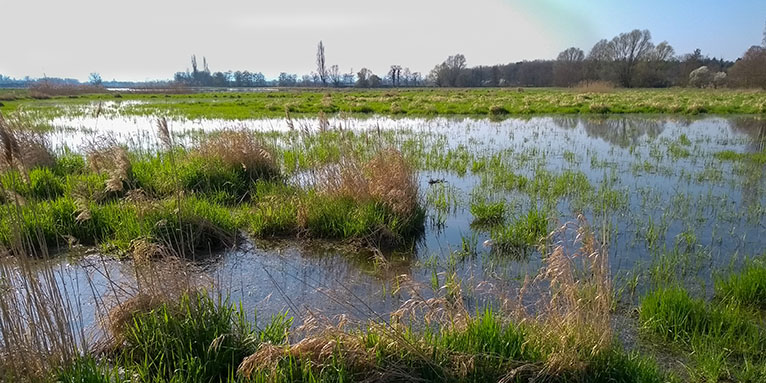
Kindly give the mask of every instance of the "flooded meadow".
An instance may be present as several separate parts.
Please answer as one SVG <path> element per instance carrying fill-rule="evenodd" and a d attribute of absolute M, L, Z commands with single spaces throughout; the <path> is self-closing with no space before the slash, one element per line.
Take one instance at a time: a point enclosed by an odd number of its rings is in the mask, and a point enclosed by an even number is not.
<path fill-rule="evenodd" d="M 468 314 L 519 307 L 536 316 L 541 294 L 526 289 L 542 277 L 556 248 L 570 255 L 595 238 L 612 298 L 610 327 L 629 350 L 646 350 L 652 343 L 636 335 L 646 327 L 636 312 L 646 294 L 673 285 L 705 300 L 716 297 L 716 283 L 761 256 L 766 245 L 766 119 L 751 116 L 703 117 L 630 115 L 618 116 L 551 116 L 497 119 L 324 116 L 246 120 L 193 119 L 122 115 L 117 102 L 102 116 L 102 104 L 46 120 L 40 137 L 56 156 L 83 168 L 59 177 L 63 185 L 58 197 L 35 198 L 33 180 L 29 191 L 12 187 L 13 177 L 5 177 L 4 189 L 41 204 L 70 203 L 77 220 L 69 226 L 53 221 L 53 234 L 33 226 L 28 233 L 43 232 L 50 251 L 33 265 L 55 280 L 67 306 L 77 309 L 67 325 L 94 344 L 109 334 L 104 322 L 112 305 L 129 298 L 145 284 L 173 285 L 175 278 L 211 289 L 234 302 L 256 326 L 265 326 L 274 316 L 290 315 L 292 329 L 312 318 L 347 317 L 358 325 L 370 321 L 389 322 L 414 300 L 427 302 L 446 297 L 459 300 Z M 207 189 L 184 181 L 201 148 L 227 149 L 208 142 L 229 132 L 248 132 L 268 151 L 270 178 L 235 187 L 224 176 L 206 176 Z M 106 196 L 93 191 L 84 203 L 76 182 L 109 183 L 113 170 L 86 177 L 96 152 L 129 162 L 131 172 Z M 156 228 L 187 215 L 186 200 L 192 221 L 201 214 L 207 223 L 192 228 L 212 238 L 218 230 L 228 234 L 213 246 L 211 240 L 186 247 L 182 228 L 180 240 Z M 144 220 L 143 204 L 166 212 L 145 228 L 123 231 L 128 222 Z M 375 194 L 387 178 L 407 180 L 411 168 L 411 188 Z M 168 249 L 193 250 L 179 261 L 169 262 L 156 255 L 166 252 L 156 238 L 165 238 Z M 4 215 L 33 216 L 16 200 L 6 197 Z M 2 243 L 12 248 L 15 221 L 8 217 L 0 228 Z M 108 229 L 90 228 L 97 234 L 82 234 L 78 226 L 108 222 Z M 597 272 L 586 267 L 572 275 L 587 279 Z M 365 199 L 355 199 L 353 188 L 368 188 Z M 400 214 L 399 205 L 412 198 L 407 215 Z M 120 147 L 122 152 L 103 151 L 108 147 Z M 171 187 L 157 182 L 165 176 Z M 555 277 L 542 286 L 556 285 Z M 237 142 L 225 144 L 238 151 Z"/>

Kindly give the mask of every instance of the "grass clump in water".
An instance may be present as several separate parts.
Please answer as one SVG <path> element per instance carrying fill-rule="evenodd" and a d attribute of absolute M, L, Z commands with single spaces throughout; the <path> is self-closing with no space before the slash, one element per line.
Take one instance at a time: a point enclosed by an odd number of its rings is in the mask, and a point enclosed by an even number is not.
<path fill-rule="evenodd" d="M 548 217 L 544 210 L 534 208 L 529 211 L 527 215 L 520 218 L 501 227 L 493 229 L 490 234 L 493 249 L 502 253 L 514 253 L 523 252 L 527 249 L 538 245 L 543 238 L 548 234 Z"/>
<path fill-rule="evenodd" d="M 470 209 L 471 214 L 475 217 L 472 224 L 481 225 L 489 225 L 500 224 L 505 220 L 506 206 L 504 201 L 491 202 L 483 201 L 478 201 L 471 204 Z"/>
<path fill-rule="evenodd" d="M 751 153 L 740 153 L 730 150 L 725 150 L 714 154 L 714 157 L 722 161 L 747 161 L 752 162 L 758 164 L 766 164 L 766 151 L 755 152 Z"/>

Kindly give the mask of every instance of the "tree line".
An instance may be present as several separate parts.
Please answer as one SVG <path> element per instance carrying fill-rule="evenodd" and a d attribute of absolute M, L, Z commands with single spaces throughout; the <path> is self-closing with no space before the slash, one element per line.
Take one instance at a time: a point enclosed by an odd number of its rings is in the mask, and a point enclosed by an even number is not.
<path fill-rule="evenodd" d="M 588 53 L 577 47 L 572 47 L 560 52 L 555 60 L 537 60 L 490 66 L 467 67 L 465 57 L 460 54 L 450 56 L 442 63 L 434 67 L 428 77 L 428 82 L 436 86 L 454 87 L 511 86 L 538 87 L 566 87 L 600 81 L 628 88 L 638 87 L 649 88 L 679 86 L 712 87 L 728 86 L 735 87 L 766 87 L 766 30 L 763 46 L 752 46 L 736 61 L 712 58 L 705 55 L 698 49 L 691 53 L 679 56 L 668 42 L 653 43 L 651 33 L 647 30 L 635 30 L 617 35 L 610 40 L 604 39 L 596 43 Z"/>
<path fill-rule="evenodd" d="M 698 48 L 692 53 L 677 55 L 674 48 L 666 41 L 654 44 L 650 31 L 637 29 L 597 42 L 587 53 L 578 47 L 571 47 L 559 53 L 555 60 L 537 60 L 487 66 L 468 67 L 466 56 L 456 53 L 433 68 L 427 77 L 395 63 L 385 75 L 378 75 L 366 67 L 358 71 L 341 72 L 338 65 L 328 65 L 324 42 L 319 41 L 316 53 L 316 70 L 301 77 L 283 72 L 276 80 L 266 81 L 262 73 L 239 72 L 216 72 L 211 74 L 203 57 L 203 70 L 197 70 L 196 57 L 192 55 L 192 71 L 177 73 L 174 80 L 185 85 L 202 86 L 216 86 L 357 87 L 361 88 L 426 86 L 447 87 L 568 87 L 597 82 L 628 88 L 656 88 L 678 86 L 707 87 L 766 87 L 766 29 L 762 46 L 752 46 L 736 61 L 707 57 Z"/>
<path fill-rule="evenodd" d="M 555 60 L 536 60 L 486 66 L 467 67 L 467 58 L 460 53 L 450 56 L 424 76 L 398 64 L 391 65 L 388 73 L 379 75 L 367 68 L 342 72 L 337 64 L 328 64 L 325 46 L 321 40 L 318 44 L 316 54 L 316 70 L 300 76 L 282 71 L 276 79 L 267 80 L 261 72 L 238 71 L 212 72 L 204 56 L 200 67 L 196 55 L 191 55 L 191 69 L 175 73 L 172 81 L 178 85 L 196 87 L 257 87 L 268 86 L 291 87 L 357 87 L 362 88 L 435 86 L 440 87 L 569 87 L 598 82 L 629 88 L 653 88 L 677 86 L 766 88 L 766 27 L 762 45 L 754 45 L 735 61 L 709 57 L 697 49 L 692 53 L 677 55 L 673 47 L 666 41 L 654 44 L 650 31 L 638 29 L 599 41 L 587 52 L 577 47 L 571 47 L 559 53 Z M 0 75 L 0 86 L 15 86 L 34 83 L 32 79 L 17 80 Z M 101 76 L 92 72 L 89 82 L 95 85 L 101 85 Z M 61 81 L 78 82 L 71 79 L 55 79 Z"/>

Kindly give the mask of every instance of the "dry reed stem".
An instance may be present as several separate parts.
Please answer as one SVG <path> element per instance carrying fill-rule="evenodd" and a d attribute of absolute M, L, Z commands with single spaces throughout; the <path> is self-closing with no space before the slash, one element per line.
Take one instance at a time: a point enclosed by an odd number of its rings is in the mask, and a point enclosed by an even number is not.
<path fill-rule="evenodd" d="M 106 139 L 100 144 L 91 144 L 87 151 L 87 162 L 93 171 L 99 173 L 105 173 L 109 176 L 105 184 L 105 193 L 124 192 L 126 183 L 130 183 L 132 179 L 132 165 L 126 148 L 118 145 L 112 140 Z"/>
<path fill-rule="evenodd" d="M 411 217 L 415 212 L 418 205 L 418 187 L 415 172 L 401 153 L 395 149 L 385 149 L 365 163 L 347 157 L 342 159 L 337 165 L 327 166 L 320 170 L 317 177 L 318 187 L 323 193 L 339 197 L 350 198 L 360 203 L 375 200 L 382 202 L 394 212 L 404 217 Z"/>
<path fill-rule="evenodd" d="M 158 135 L 166 150 L 172 150 L 173 146 L 173 141 L 172 137 L 166 117 L 162 117 L 157 120 Z"/>
<path fill-rule="evenodd" d="M 18 170 L 25 178 L 27 171 L 36 167 L 51 166 L 55 163 L 53 155 L 50 151 L 48 143 L 44 136 L 31 130 L 28 123 L 23 116 L 17 114 L 6 118 L 0 113 L 0 171 L 8 169 L 13 169 Z"/>
<path fill-rule="evenodd" d="M 228 166 L 243 168 L 253 179 L 278 174 L 279 170 L 273 151 L 260 141 L 252 132 L 245 130 L 228 130 L 206 136 L 195 153 L 204 158 L 213 158 L 218 159 Z"/>
<path fill-rule="evenodd" d="M 313 368 L 320 370 L 331 363 L 335 354 L 341 353 L 344 361 L 360 370 L 371 370 L 375 368 L 375 349 L 368 349 L 362 336 L 344 330 L 349 321 L 345 315 L 338 316 L 333 320 L 309 311 L 304 320 L 303 324 L 296 329 L 296 333 L 303 333 L 304 337 L 295 344 L 275 345 L 268 343 L 261 344 L 257 351 L 243 360 L 239 367 L 237 372 L 240 377 L 251 378 L 255 372 L 266 372 L 271 381 L 276 381 L 279 362 L 285 358 L 290 357 L 304 361 L 310 361 Z"/>
<path fill-rule="evenodd" d="M 580 369 L 585 365 L 577 351 L 595 355 L 611 345 L 612 335 L 610 316 L 613 296 L 608 261 L 608 254 L 606 245 L 597 241 L 584 217 L 580 215 L 577 222 L 565 224 L 551 234 L 551 238 L 556 239 L 555 246 L 544 259 L 544 264 L 541 272 L 534 281 L 548 286 L 548 301 L 541 300 L 541 310 L 536 320 L 543 334 L 543 338 L 548 340 L 551 353 L 546 363 L 546 372 L 556 374 L 567 369 Z M 567 234 L 573 231 L 576 235 L 570 247 L 580 247 L 573 251 L 568 246 Z"/>
<path fill-rule="evenodd" d="M 151 249 L 141 250 L 147 252 L 163 252 L 162 261 L 149 261 L 149 259 L 138 259 L 134 264 L 134 281 L 125 280 L 121 281 L 108 281 L 112 286 L 112 295 L 101 299 L 112 301 L 106 305 L 109 309 L 98 319 L 103 328 L 107 330 L 107 337 L 101 341 L 98 347 L 102 351 L 110 350 L 118 347 L 124 339 L 124 331 L 136 315 L 154 310 L 167 303 L 175 302 L 184 295 L 189 295 L 199 291 L 203 285 L 210 284 L 210 280 L 196 279 L 194 267 L 178 257 L 172 255 L 170 251 L 150 242 L 140 240 L 136 240 L 132 246 L 146 246 Z"/>

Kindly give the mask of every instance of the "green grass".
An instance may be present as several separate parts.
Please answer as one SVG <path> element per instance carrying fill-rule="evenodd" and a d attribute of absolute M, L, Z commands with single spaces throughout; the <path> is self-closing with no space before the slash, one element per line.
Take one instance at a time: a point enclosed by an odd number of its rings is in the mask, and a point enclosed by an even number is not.
<path fill-rule="evenodd" d="M 141 382 L 206 382 L 225 381 L 234 376 L 239 363 L 248 355 L 254 352 L 262 342 L 282 343 L 291 320 L 278 316 L 263 332 L 254 330 L 241 309 L 228 301 L 216 301 L 207 295 L 196 294 L 184 297 L 177 303 L 166 303 L 151 311 L 134 316 L 131 323 L 123 331 L 124 343 L 120 352 L 126 363 L 135 367 L 131 369 Z"/>
<path fill-rule="evenodd" d="M 693 364 L 690 373 L 702 381 L 717 382 L 721 380 L 746 381 L 761 381 L 766 378 L 766 334 L 761 321 L 757 315 L 734 304 L 723 302 L 708 303 L 701 299 L 691 297 L 687 291 L 681 288 L 661 288 L 646 295 L 641 301 L 640 316 L 642 327 L 646 332 L 691 353 Z"/>
<path fill-rule="evenodd" d="M 434 324 L 423 327 L 412 324 L 388 327 L 372 322 L 362 329 L 335 330 L 302 340 L 312 345 L 295 352 L 299 339 L 288 340 L 292 319 L 280 314 L 258 328 L 247 320 L 242 308 L 226 300 L 199 293 L 182 296 L 178 302 L 168 302 L 133 313 L 120 330 L 121 341 L 107 359 L 98 360 L 85 356 L 59 369 L 55 379 L 63 383 L 112 382 L 120 375 L 132 375 L 134 381 L 149 383 L 216 382 L 363 382 L 375 378 L 385 381 L 459 382 L 481 382 L 498 381 L 518 367 L 518 372 L 511 382 L 523 382 L 533 378 L 556 382 L 664 382 L 668 379 L 651 360 L 624 351 L 615 345 L 580 361 L 578 365 L 554 371 L 544 369 L 549 357 L 539 338 L 542 333 L 531 330 L 527 324 L 514 324 L 490 309 L 482 310 L 466 320 L 465 325 Z M 262 348 L 276 348 L 276 352 L 253 366 L 251 373 L 240 373 L 238 369 L 246 358 Z"/>
<path fill-rule="evenodd" d="M 271 117 L 283 117 L 287 108 L 294 115 L 315 115 L 320 112 L 337 113 L 423 116 L 444 115 L 503 116 L 545 114 L 616 114 L 639 113 L 664 114 L 766 114 L 766 92 L 731 90 L 669 89 L 628 89 L 602 93 L 584 93 L 571 89 L 526 89 L 523 93 L 512 89 L 414 89 L 374 90 L 323 90 L 287 90 L 276 92 L 238 93 L 208 93 L 161 95 L 124 94 L 119 100 L 108 94 L 68 97 L 56 97 L 46 100 L 37 100 L 15 94 L 15 100 L 5 101 L 0 110 L 7 113 L 20 107 L 46 117 L 83 113 L 78 107 L 92 102 L 107 101 L 141 101 L 141 103 L 122 106 L 122 113 L 129 115 L 170 115 L 194 119 L 203 118 L 241 119 Z M 108 105 L 104 107 L 104 114 L 112 111 Z"/>
<path fill-rule="evenodd" d="M 54 249 L 65 248 L 71 244 L 98 245 L 107 250 L 130 251 L 137 239 L 163 245 L 180 254 L 206 254 L 233 244 L 238 232 L 243 230 L 257 237 L 294 236 L 340 240 L 361 240 L 381 246 L 399 246 L 414 240 L 423 232 L 425 211 L 421 206 L 409 215 L 395 213 L 389 206 L 378 199 L 357 200 L 319 192 L 312 187 L 302 188 L 291 186 L 278 174 L 245 168 L 237 163 L 228 163 L 219 158 L 203 158 L 192 150 L 175 149 L 171 152 L 147 153 L 129 152 L 130 166 L 119 191 L 108 189 L 110 175 L 108 171 L 96 173 L 85 165 L 84 157 L 69 153 L 60 154 L 52 166 L 32 169 L 26 177 L 16 170 L 0 173 L 0 244 L 8 246 L 25 238 L 43 238 L 42 244 Z M 336 141 L 329 141 L 317 148 L 317 156 L 330 162 L 334 158 L 320 155 Z M 20 195 L 21 200 L 19 206 L 5 189 Z"/>
<path fill-rule="evenodd" d="M 766 309 L 766 265 L 763 258 L 757 258 L 755 259 L 746 261 L 745 265 L 741 271 L 724 277 L 717 278 L 715 282 L 716 295 L 723 301 L 729 301 L 744 305 L 762 309 Z"/>
<path fill-rule="evenodd" d="M 491 202 L 483 201 L 478 201 L 471 204 L 470 209 L 471 214 L 474 216 L 473 224 L 480 225 L 489 225 L 502 223 L 505 220 L 506 206 L 504 201 Z"/>
<path fill-rule="evenodd" d="M 548 228 L 549 224 L 547 213 L 543 210 L 538 208 L 534 208 L 529 210 L 526 216 L 522 216 L 511 222 L 503 226 L 494 229 L 489 233 L 492 240 L 492 249 L 500 253 L 517 254 L 524 254 L 527 249 L 534 247 L 548 234 Z"/>
<path fill-rule="evenodd" d="M 743 161 L 752 162 L 756 164 L 766 164 L 766 151 L 757 152 L 749 153 L 738 153 L 730 150 L 714 153 L 714 157 L 722 161 Z"/>

